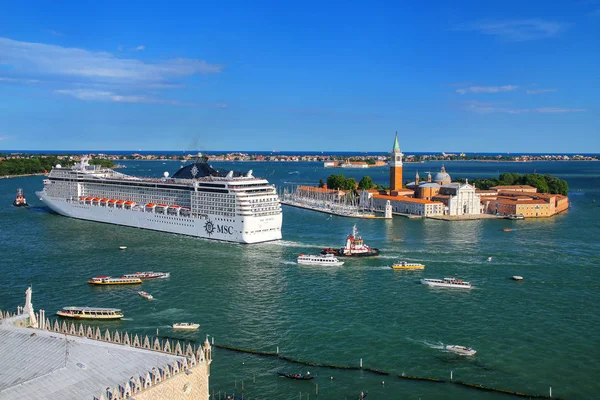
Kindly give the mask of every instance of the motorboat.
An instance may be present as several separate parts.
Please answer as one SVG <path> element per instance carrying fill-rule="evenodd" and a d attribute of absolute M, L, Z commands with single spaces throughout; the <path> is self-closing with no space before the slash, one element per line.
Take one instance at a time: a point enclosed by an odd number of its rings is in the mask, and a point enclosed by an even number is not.
<path fill-rule="evenodd" d="M 56 313 L 58 315 L 62 317 L 77 319 L 90 319 L 109 320 L 120 319 L 124 316 L 120 309 L 112 308 L 83 307 L 72 307 L 65 307 L 61 310 Z"/>
<path fill-rule="evenodd" d="M 159 279 L 169 278 L 171 273 L 167 272 L 158 272 L 148 271 L 146 272 L 137 272 L 133 274 L 127 274 L 123 275 L 123 277 L 128 278 L 137 278 L 142 280 Z"/>
<path fill-rule="evenodd" d="M 119 246 L 120 251 L 121 250 L 123 250 L 127 249 L 127 246 Z"/>
<path fill-rule="evenodd" d="M 519 281 L 525 279 L 521 276 L 518 276 L 516 275 L 511 277 L 513 278 L 511 279 Z"/>
<path fill-rule="evenodd" d="M 16 197 L 13 203 L 14 206 L 19 207 L 28 206 L 28 204 L 23 194 L 23 190 L 20 188 L 18 188 Z"/>
<path fill-rule="evenodd" d="M 292 374 L 281 372 L 277 372 L 278 375 L 284 377 L 292 379 L 301 380 L 309 380 L 314 379 L 314 376 L 309 373 L 308 371 L 306 375 L 305 375 L 294 373 L 296 374 Z"/>
<path fill-rule="evenodd" d="M 359 236 L 355 225 L 354 224 L 352 233 L 347 236 L 346 243 L 344 247 L 338 249 L 330 248 L 326 248 L 321 251 L 321 254 L 331 254 L 342 257 L 359 257 L 376 256 L 380 254 L 379 249 L 373 248 L 365 244 L 361 236 Z"/>
<path fill-rule="evenodd" d="M 153 296 L 149 293 L 144 291 L 140 291 L 139 290 L 138 295 L 146 299 L 151 300 L 153 299 Z"/>
<path fill-rule="evenodd" d="M 339 260 L 336 256 L 332 254 L 318 255 L 308 255 L 300 254 L 297 259 L 297 263 L 301 265 L 331 266 L 341 266 L 345 263 Z"/>
<path fill-rule="evenodd" d="M 472 285 L 468 282 L 458 279 L 454 278 L 432 279 L 425 279 L 420 279 L 422 284 L 434 287 L 460 288 L 463 289 L 471 289 Z"/>
<path fill-rule="evenodd" d="M 404 261 L 400 262 L 400 261 L 393 264 L 392 268 L 396 270 L 422 270 L 426 267 L 422 264 L 418 263 L 409 263 Z"/>
<path fill-rule="evenodd" d="M 488 257 L 487 261 L 490 262 L 492 261 L 492 257 Z"/>
<path fill-rule="evenodd" d="M 478 352 L 477 351 L 469 347 L 468 348 L 463 346 L 453 345 L 443 345 L 442 350 L 450 352 L 461 355 L 470 356 L 474 355 Z"/>
<path fill-rule="evenodd" d="M 184 322 L 180 322 L 182 323 L 175 323 L 172 325 L 172 329 L 177 330 L 197 330 L 200 326 L 200 324 Z"/>
<path fill-rule="evenodd" d="M 514 229 L 510 228 L 503 228 L 503 231 L 506 232 L 510 232 Z"/>
<path fill-rule="evenodd" d="M 141 284 L 142 280 L 138 278 L 126 277 L 124 276 L 120 278 L 113 278 L 109 276 L 98 276 L 88 280 L 88 283 L 96 285 L 122 285 L 137 284 Z"/>

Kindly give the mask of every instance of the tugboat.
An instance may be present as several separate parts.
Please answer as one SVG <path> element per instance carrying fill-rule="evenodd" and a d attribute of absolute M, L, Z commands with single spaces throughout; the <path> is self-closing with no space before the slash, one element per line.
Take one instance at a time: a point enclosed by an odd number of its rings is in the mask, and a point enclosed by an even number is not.
<path fill-rule="evenodd" d="M 16 198 L 13 203 L 13 205 L 17 207 L 28 206 L 27 202 L 23 194 L 23 192 L 21 188 L 18 188 Z"/>
<path fill-rule="evenodd" d="M 321 254 L 332 254 L 341 257 L 359 257 L 376 256 L 380 254 L 379 249 L 369 247 L 368 245 L 364 244 L 362 237 L 358 235 L 356 226 L 354 224 L 352 234 L 348 235 L 345 247 L 339 248 L 341 249 L 326 248 L 321 251 Z"/>

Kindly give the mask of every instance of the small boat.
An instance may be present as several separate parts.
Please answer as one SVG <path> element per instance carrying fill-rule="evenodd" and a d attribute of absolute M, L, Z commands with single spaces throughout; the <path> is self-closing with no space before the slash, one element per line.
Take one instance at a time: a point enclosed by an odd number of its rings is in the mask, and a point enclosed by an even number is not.
<path fill-rule="evenodd" d="M 137 278 L 142 280 L 159 279 L 169 278 L 171 273 L 167 272 L 156 272 L 148 271 L 146 272 L 137 272 L 133 274 L 126 274 L 122 276 L 125 278 Z"/>
<path fill-rule="evenodd" d="M 345 263 L 343 261 L 339 261 L 337 257 L 332 254 L 318 255 L 306 255 L 300 254 L 296 262 L 301 265 L 306 265 L 329 266 L 341 266 Z"/>
<path fill-rule="evenodd" d="M 461 355 L 469 356 L 474 355 L 478 352 L 477 351 L 469 347 L 469 348 L 463 346 L 453 345 L 443 345 L 442 350 L 443 350 Z"/>
<path fill-rule="evenodd" d="M 119 246 L 120 251 L 121 250 L 123 250 L 127 249 L 127 246 Z"/>
<path fill-rule="evenodd" d="M 339 249 L 326 248 L 321 251 L 321 254 L 331 254 L 342 257 L 359 257 L 376 256 L 380 254 L 380 249 L 372 248 L 365 244 L 361 236 L 359 236 L 355 225 L 354 224 L 352 233 L 348 235 L 345 246 Z"/>
<path fill-rule="evenodd" d="M 505 232 L 509 232 L 513 230 L 512 228 L 504 228 L 503 231 Z"/>
<path fill-rule="evenodd" d="M 461 280 L 457 280 L 456 278 L 445 278 L 443 279 L 421 279 L 422 284 L 434 287 L 460 288 L 463 289 L 471 289 L 472 285 L 468 282 L 465 282 Z"/>
<path fill-rule="evenodd" d="M 311 375 L 308 371 L 306 375 L 297 374 L 290 374 L 282 372 L 277 372 L 278 375 L 284 377 L 292 379 L 301 380 L 310 380 L 315 378 L 313 377 L 315 376 Z"/>
<path fill-rule="evenodd" d="M 120 319 L 124 316 L 120 309 L 110 308 L 84 307 L 65 307 L 56 313 L 58 316 L 76 319 L 92 319 L 109 320 Z"/>
<path fill-rule="evenodd" d="M 410 263 L 403 261 L 401 262 L 397 262 L 393 264 L 392 268 L 396 270 L 422 270 L 426 267 L 422 264 L 418 263 Z"/>
<path fill-rule="evenodd" d="M 508 218 L 512 220 L 524 220 L 525 218 L 526 217 L 522 214 L 510 214 Z"/>
<path fill-rule="evenodd" d="M 511 279 L 519 281 L 525 279 L 521 276 L 518 276 L 516 275 L 511 277 L 513 278 Z"/>
<path fill-rule="evenodd" d="M 27 202 L 23 194 L 23 190 L 20 188 L 18 188 L 16 197 L 13 203 L 14 206 L 19 207 L 28 206 Z"/>
<path fill-rule="evenodd" d="M 153 297 L 150 293 L 143 291 L 139 291 L 138 294 L 139 295 L 144 298 L 152 301 Z"/>
<path fill-rule="evenodd" d="M 88 283 L 96 285 L 120 285 L 137 284 L 141 284 L 142 280 L 138 278 L 123 277 L 119 278 L 113 278 L 109 276 L 98 276 L 89 280 Z"/>
<path fill-rule="evenodd" d="M 197 330 L 200 326 L 200 324 L 183 322 L 181 323 L 175 323 L 172 325 L 172 329 L 177 330 Z"/>
<path fill-rule="evenodd" d="M 490 262 L 492 261 L 492 257 L 488 257 L 487 261 Z"/>
<path fill-rule="evenodd" d="M 368 394 L 368 392 L 362 392 L 359 394 L 359 398 L 357 399 L 361 400 L 367 398 Z"/>

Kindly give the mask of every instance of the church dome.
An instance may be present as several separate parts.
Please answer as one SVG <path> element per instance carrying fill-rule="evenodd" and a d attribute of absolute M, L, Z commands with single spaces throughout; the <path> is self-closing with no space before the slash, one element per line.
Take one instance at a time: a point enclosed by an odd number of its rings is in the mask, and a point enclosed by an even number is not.
<path fill-rule="evenodd" d="M 445 183 L 449 183 L 451 182 L 451 178 L 449 174 L 445 171 L 445 167 L 443 166 L 442 165 L 441 171 L 436 174 L 433 180 L 435 182 L 439 184 Z"/>

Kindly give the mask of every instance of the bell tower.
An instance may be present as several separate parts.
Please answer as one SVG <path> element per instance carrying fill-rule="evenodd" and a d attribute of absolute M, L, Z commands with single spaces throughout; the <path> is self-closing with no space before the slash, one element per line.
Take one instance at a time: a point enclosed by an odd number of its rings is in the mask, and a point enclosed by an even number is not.
<path fill-rule="evenodd" d="M 402 159 L 403 155 L 400 150 L 397 132 L 396 132 L 394 144 L 392 152 L 390 154 L 390 192 L 397 191 L 402 189 Z"/>

